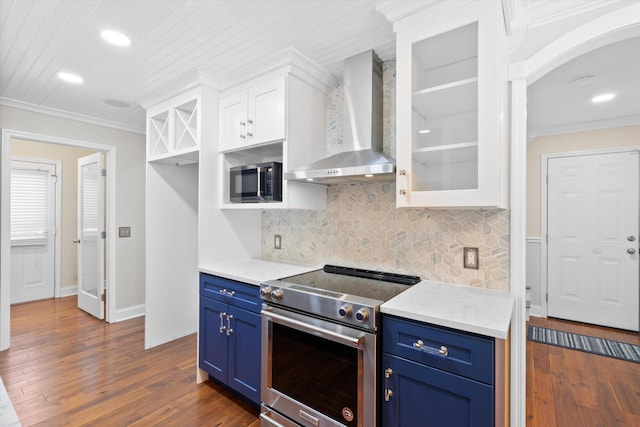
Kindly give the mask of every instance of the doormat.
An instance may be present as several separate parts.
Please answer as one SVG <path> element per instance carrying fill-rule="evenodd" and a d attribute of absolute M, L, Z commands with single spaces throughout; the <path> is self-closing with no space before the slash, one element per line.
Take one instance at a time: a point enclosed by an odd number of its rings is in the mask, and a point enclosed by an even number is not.
<path fill-rule="evenodd" d="M 581 351 L 594 354 L 640 363 L 640 345 L 631 344 L 600 338 L 530 325 L 528 328 L 528 340 Z"/>

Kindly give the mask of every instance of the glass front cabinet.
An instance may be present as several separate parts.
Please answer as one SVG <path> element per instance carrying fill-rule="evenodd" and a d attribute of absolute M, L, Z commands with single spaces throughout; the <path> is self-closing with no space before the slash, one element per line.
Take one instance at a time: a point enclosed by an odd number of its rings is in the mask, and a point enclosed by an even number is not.
<path fill-rule="evenodd" d="M 499 2 L 477 2 L 460 7 L 447 5 L 448 9 L 437 12 L 430 8 L 395 22 L 397 34 L 397 207 L 454 207 L 507 208 L 507 95 L 505 33 Z"/>

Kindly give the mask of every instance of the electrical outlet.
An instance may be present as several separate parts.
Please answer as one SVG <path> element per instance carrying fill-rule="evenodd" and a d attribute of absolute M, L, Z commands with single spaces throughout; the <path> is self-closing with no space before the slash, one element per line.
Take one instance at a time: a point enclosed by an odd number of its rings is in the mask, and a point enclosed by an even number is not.
<path fill-rule="evenodd" d="M 119 237 L 122 238 L 126 238 L 131 237 L 131 227 L 119 227 Z"/>
<path fill-rule="evenodd" d="M 479 269 L 479 263 L 478 248 L 472 247 L 463 247 L 463 264 L 464 268 L 475 269 Z"/>
<path fill-rule="evenodd" d="M 281 249 L 281 235 L 274 235 L 274 249 L 278 249 L 277 250 Z"/>

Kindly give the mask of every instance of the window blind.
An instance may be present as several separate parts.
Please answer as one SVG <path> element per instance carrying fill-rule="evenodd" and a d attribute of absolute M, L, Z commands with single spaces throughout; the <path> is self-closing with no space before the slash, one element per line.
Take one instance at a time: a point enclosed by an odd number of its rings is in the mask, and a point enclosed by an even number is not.
<path fill-rule="evenodd" d="M 33 244 L 46 243 L 47 236 L 48 220 L 47 216 L 49 199 L 48 192 L 49 175 L 48 171 L 37 170 L 17 169 L 11 168 L 11 205 L 10 214 L 11 228 L 10 232 L 12 244 L 28 243 Z"/>

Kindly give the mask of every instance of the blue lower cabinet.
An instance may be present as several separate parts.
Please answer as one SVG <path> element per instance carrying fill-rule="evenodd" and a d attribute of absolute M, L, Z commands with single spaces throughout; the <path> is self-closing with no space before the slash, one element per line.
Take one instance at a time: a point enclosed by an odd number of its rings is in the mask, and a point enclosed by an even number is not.
<path fill-rule="evenodd" d="M 495 422 L 495 380 L 494 338 L 487 337 L 391 316 L 383 316 L 383 344 L 381 382 L 381 414 L 383 427 L 420 427 L 444 426 L 467 427 L 493 427 Z"/>
<path fill-rule="evenodd" d="M 391 390 L 392 395 L 382 400 L 382 425 L 386 427 L 424 427 L 449 426 L 464 427 L 468 426 L 483 427 L 493 426 L 493 387 L 488 385 L 395 356 L 383 353 L 383 368 L 392 370 L 389 379 L 385 379 L 385 390 Z"/>
<path fill-rule="evenodd" d="M 260 369 L 261 321 L 259 310 L 258 287 L 204 274 L 201 274 L 201 283 L 222 283 L 225 292 L 201 292 L 200 300 L 199 359 L 199 367 L 207 372 L 211 378 L 228 386 L 256 404 L 260 404 L 260 385 L 261 373 Z M 233 305 L 235 296 L 239 296 L 239 306 L 250 308 L 250 310 Z"/>

